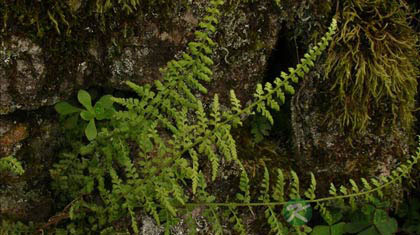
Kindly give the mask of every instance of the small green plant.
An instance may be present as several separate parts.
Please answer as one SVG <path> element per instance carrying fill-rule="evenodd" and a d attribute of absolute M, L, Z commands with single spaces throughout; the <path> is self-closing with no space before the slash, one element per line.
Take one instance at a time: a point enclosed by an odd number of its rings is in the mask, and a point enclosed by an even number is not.
<path fill-rule="evenodd" d="M 251 129 L 251 133 L 253 134 L 254 139 L 254 143 L 258 143 L 262 141 L 266 136 L 268 136 L 272 127 L 268 120 L 264 117 L 257 115 L 254 118 L 254 119 L 251 124 L 252 125 Z"/>
<path fill-rule="evenodd" d="M 328 225 L 316 225 L 313 229 L 311 233 L 311 235 L 341 235 L 344 233 L 344 229 L 346 225 L 345 222 L 340 221 L 343 217 L 343 213 L 342 215 L 341 211 L 337 211 L 334 213 L 332 213 L 332 218 L 327 221 Z"/>
<path fill-rule="evenodd" d="M 397 232 L 398 226 L 396 219 L 389 216 L 387 212 L 383 209 L 376 208 L 371 205 L 365 205 L 358 211 L 351 216 L 351 222 L 346 224 L 344 227 L 344 231 L 349 234 L 368 235 L 392 235 Z"/>
<path fill-rule="evenodd" d="M 391 207 L 388 202 L 384 200 L 375 199 L 370 203 L 362 204 L 355 210 L 343 208 L 338 208 L 331 212 L 331 218 L 323 218 L 329 225 L 318 225 L 313 228 L 311 235 L 340 235 L 344 234 L 371 235 L 391 235 L 396 233 L 398 228 L 397 222 L 395 218 L 390 217 L 386 209 Z"/>
<path fill-rule="evenodd" d="M 0 172 L 10 172 L 18 175 L 22 175 L 24 172 L 24 170 L 20 162 L 15 158 L 11 156 L 6 157 L 0 158 Z"/>
<path fill-rule="evenodd" d="M 84 109 L 79 108 L 72 105 L 67 102 L 60 102 L 55 105 L 56 111 L 63 116 L 74 115 L 68 119 L 72 122 L 76 124 L 78 113 L 82 119 L 88 122 L 88 123 L 85 129 L 85 134 L 89 141 L 91 141 L 95 139 L 97 135 L 97 129 L 95 123 L 95 119 L 99 121 L 111 118 L 115 111 L 113 107 L 113 101 L 110 95 L 106 95 L 102 97 L 92 107 L 91 97 L 88 92 L 84 90 L 80 90 L 78 93 L 78 101 L 83 105 Z"/>

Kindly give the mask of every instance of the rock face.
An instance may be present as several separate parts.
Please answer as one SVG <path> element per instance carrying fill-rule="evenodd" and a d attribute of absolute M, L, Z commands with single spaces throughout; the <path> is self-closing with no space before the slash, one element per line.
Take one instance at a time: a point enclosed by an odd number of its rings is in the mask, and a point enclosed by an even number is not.
<path fill-rule="evenodd" d="M 293 138 L 297 154 L 299 169 L 304 174 L 309 168 L 317 177 L 319 182 L 346 182 L 349 178 L 356 179 L 363 177 L 378 176 L 383 175 L 387 177 L 399 162 L 405 162 L 410 152 L 409 150 L 410 134 L 399 129 L 393 132 L 388 130 L 381 132 L 374 131 L 373 124 L 363 136 L 349 138 L 349 133 L 341 131 L 338 123 L 326 123 L 325 118 L 327 100 L 334 99 L 325 89 L 326 85 L 322 79 L 319 71 L 314 71 L 307 76 L 302 82 L 298 90 L 292 99 L 291 109 L 292 113 L 292 118 Z M 323 191 L 328 193 L 329 185 L 325 184 L 319 184 Z"/>
<path fill-rule="evenodd" d="M 0 118 L 0 156 L 7 156 L 12 155 L 22 162 L 25 172 L 22 176 L 18 176 L 5 172 L 0 172 L 0 217 L 11 218 L 21 220 L 38 222 L 43 221 L 49 217 L 54 204 L 53 200 L 48 189 L 49 169 L 52 165 L 53 157 L 58 150 L 59 136 L 59 127 L 57 121 L 52 120 L 36 114 L 32 113 L 27 115 L 33 120 L 27 121 L 19 121 L 13 120 L 13 116 L 3 117 Z M 21 115 L 20 120 L 24 119 Z"/>
<path fill-rule="evenodd" d="M 292 119 L 296 148 L 303 167 L 312 167 L 317 173 L 322 172 L 326 179 L 337 178 L 349 178 L 358 179 L 362 177 L 386 175 L 400 162 L 405 162 L 409 157 L 409 144 L 412 139 L 413 113 L 417 90 L 417 81 L 420 73 L 418 69 L 419 55 L 416 46 L 418 42 L 417 34 L 406 20 L 412 16 L 403 7 L 403 3 L 390 1 L 368 2 L 353 0 L 337 6 L 342 8 L 343 15 L 340 19 L 342 27 L 339 33 L 335 35 L 330 47 L 325 54 L 325 61 L 319 61 L 326 66 L 320 66 L 302 82 L 298 92 L 293 98 L 292 111 Z M 375 30 L 364 30 L 371 24 L 378 24 L 381 28 L 371 27 Z M 374 39 L 369 38 L 374 34 Z M 400 40 L 406 40 L 403 44 Z"/>
<path fill-rule="evenodd" d="M 38 95 L 45 84 L 46 67 L 43 58 L 42 49 L 28 38 L 24 38 L 13 35 L 9 41 L 3 41 L 0 50 L 0 54 L 1 58 L 0 63 L 0 88 L 1 94 L 0 101 L 0 114 L 4 114 L 12 112 L 18 109 L 22 109 L 26 110 L 31 109 L 35 109 L 47 103 L 38 97 Z"/>

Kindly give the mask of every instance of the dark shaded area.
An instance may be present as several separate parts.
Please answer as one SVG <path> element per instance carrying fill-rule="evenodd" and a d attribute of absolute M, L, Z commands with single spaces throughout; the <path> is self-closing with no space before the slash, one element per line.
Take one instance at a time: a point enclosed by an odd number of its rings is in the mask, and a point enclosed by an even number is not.
<path fill-rule="evenodd" d="M 263 83 L 269 82 L 273 82 L 276 78 L 280 76 L 281 72 L 287 72 L 289 67 L 295 67 L 298 63 L 298 57 L 301 53 L 298 48 L 298 46 L 292 38 L 292 36 L 284 30 L 279 33 L 279 37 L 274 48 L 273 49 L 269 58 L 263 81 Z M 276 120 L 271 130 L 270 137 L 271 139 L 276 140 L 281 139 L 281 143 L 283 143 L 290 147 L 291 147 L 290 143 L 292 134 L 291 119 L 291 113 L 290 109 L 291 101 L 290 96 L 286 96 L 286 100 L 284 104 L 281 105 L 279 112 L 271 110 L 273 117 Z"/>
<path fill-rule="evenodd" d="M 267 66 L 264 77 L 264 82 L 271 82 L 275 80 L 275 78 L 279 76 L 281 71 L 287 71 L 287 68 L 294 67 L 297 63 L 297 46 L 295 42 L 291 41 L 291 37 L 285 32 L 283 31 L 279 33 L 279 37 L 274 48 L 273 49 L 267 63 Z"/>

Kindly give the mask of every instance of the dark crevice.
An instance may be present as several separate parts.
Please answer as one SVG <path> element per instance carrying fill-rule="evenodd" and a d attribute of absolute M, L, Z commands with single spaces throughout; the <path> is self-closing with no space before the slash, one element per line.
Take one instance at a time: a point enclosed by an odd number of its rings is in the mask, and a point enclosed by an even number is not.
<path fill-rule="evenodd" d="M 273 82 L 276 77 L 280 77 L 280 72 L 287 72 L 289 67 L 296 67 L 298 60 L 297 55 L 298 51 L 297 46 L 294 40 L 288 34 L 284 32 L 280 32 L 278 39 L 275 46 L 272 51 L 267 63 L 267 66 L 264 77 L 263 82 Z M 290 95 L 287 94 L 285 103 L 281 105 L 280 112 L 278 112 L 271 110 L 271 112 L 275 121 L 269 138 L 276 139 L 281 139 L 281 143 L 288 143 L 291 139 L 292 134 L 290 104 L 291 99 Z"/>
<path fill-rule="evenodd" d="M 280 35 L 275 45 L 267 62 L 267 67 L 264 76 L 264 82 L 273 82 L 276 77 L 280 76 L 280 71 L 287 71 L 287 68 L 292 67 L 296 67 L 297 63 L 296 45 L 286 33 L 280 32 L 279 35 Z"/>

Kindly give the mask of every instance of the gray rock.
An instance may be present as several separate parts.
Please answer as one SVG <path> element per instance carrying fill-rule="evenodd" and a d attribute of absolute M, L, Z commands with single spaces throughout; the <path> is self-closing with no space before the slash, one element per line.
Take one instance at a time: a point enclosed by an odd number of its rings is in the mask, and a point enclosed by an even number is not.
<path fill-rule="evenodd" d="M 40 92 L 45 84 L 46 68 L 43 57 L 43 51 L 40 46 L 34 43 L 28 38 L 13 36 L 7 41 L 3 41 L 0 50 L 0 89 L 1 93 L 0 102 L 0 114 L 4 114 L 15 111 L 17 109 L 33 109 L 42 106 L 44 102 L 37 99 Z"/>
<path fill-rule="evenodd" d="M 326 112 L 324 107 L 328 100 L 332 99 L 331 95 L 323 90 L 326 87 L 317 71 L 309 74 L 306 78 L 301 81 L 301 85 L 292 99 L 292 124 L 294 136 L 293 137 L 301 173 L 305 175 L 309 168 L 317 177 L 320 183 L 317 186 L 324 192 L 328 192 L 330 182 L 345 182 L 350 178 L 357 179 L 383 175 L 388 176 L 392 170 L 394 170 L 399 161 L 403 163 L 409 154 L 409 134 L 401 129 L 393 131 L 383 129 L 382 133 L 374 130 L 376 123 L 372 123 L 366 132 L 359 136 L 350 138 L 350 134 L 339 129 L 339 124 L 328 122 L 329 126 L 325 121 Z"/>

